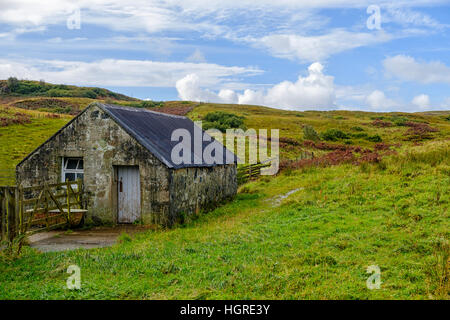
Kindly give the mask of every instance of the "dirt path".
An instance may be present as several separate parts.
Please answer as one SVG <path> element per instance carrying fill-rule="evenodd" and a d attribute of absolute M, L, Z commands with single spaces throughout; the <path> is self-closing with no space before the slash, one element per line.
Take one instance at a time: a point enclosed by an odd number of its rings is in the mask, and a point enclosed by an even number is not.
<path fill-rule="evenodd" d="M 291 195 L 299 191 L 305 189 L 303 188 L 298 188 L 288 192 L 285 194 L 274 197 L 266 200 L 268 202 L 270 202 L 273 207 L 277 207 L 280 206 L 282 201 L 287 198 Z"/>
<path fill-rule="evenodd" d="M 46 252 L 72 250 L 82 248 L 88 249 L 95 248 L 107 247 L 115 244 L 120 234 L 125 233 L 131 235 L 135 233 L 144 231 L 149 229 L 148 227 L 129 225 L 131 226 L 127 226 L 110 227 L 98 227 L 87 230 L 75 230 L 70 232 L 64 231 L 56 231 L 44 232 L 33 235 L 29 238 L 30 247 L 34 248 L 42 252 Z"/>

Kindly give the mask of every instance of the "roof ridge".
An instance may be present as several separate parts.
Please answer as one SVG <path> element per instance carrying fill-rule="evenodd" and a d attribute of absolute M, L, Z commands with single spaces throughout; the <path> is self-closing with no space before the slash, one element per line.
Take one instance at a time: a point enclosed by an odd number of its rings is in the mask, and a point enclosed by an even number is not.
<path fill-rule="evenodd" d="M 120 109 L 124 109 L 128 111 L 137 112 L 145 112 L 152 113 L 157 115 L 161 115 L 169 117 L 183 119 L 187 119 L 187 117 L 178 115 L 169 114 L 156 111 L 150 110 L 143 108 L 130 107 L 126 106 L 111 104 L 96 102 L 93 104 L 101 104 L 99 105 L 115 108 Z"/>

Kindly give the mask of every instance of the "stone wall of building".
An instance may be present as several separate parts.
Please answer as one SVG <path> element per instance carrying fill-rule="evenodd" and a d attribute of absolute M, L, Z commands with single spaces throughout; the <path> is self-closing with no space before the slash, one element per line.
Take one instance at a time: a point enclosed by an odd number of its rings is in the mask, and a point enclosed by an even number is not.
<path fill-rule="evenodd" d="M 61 181 L 62 157 L 82 157 L 84 161 L 84 186 L 88 201 L 88 221 L 117 223 L 117 185 L 114 166 L 127 165 L 127 166 L 136 165 L 140 167 L 141 187 L 141 205 L 142 221 L 146 223 L 167 224 L 169 213 L 169 169 L 126 132 L 100 108 L 93 105 L 71 123 L 46 142 L 17 167 L 17 181 L 24 186 L 39 185 L 46 183 L 56 183 Z"/>
<path fill-rule="evenodd" d="M 181 221 L 192 218 L 192 216 L 200 213 L 201 210 L 206 211 L 215 207 L 223 201 L 231 199 L 236 195 L 237 191 L 236 164 L 211 167 L 193 168 L 185 168 L 172 171 L 170 190 L 170 212 L 171 218 L 174 222 Z"/>
<path fill-rule="evenodd" d="M 117 189 L 116 166 L 139 166 L 141 189 L 141 219 L 144 224 L 155 224 L 169 226 L 204 209 L 211 208 L 226 199 L 232 198 L 237 192 L 236 165 L 217 166 L 210 168 L 190 168 L 174 170 L 167 167 L 140 144 L 102 110 L 97 105 L 92 105 L 35 151 L 16 167 L 17 182 L 24 186 L 30 186 L 61 182 L 62 161 L 63 157 L 76 157 L 83 158 L 84 166 L 84 187 L 88 208 L 87 220 L 99 223 L 117 223 Z"/>

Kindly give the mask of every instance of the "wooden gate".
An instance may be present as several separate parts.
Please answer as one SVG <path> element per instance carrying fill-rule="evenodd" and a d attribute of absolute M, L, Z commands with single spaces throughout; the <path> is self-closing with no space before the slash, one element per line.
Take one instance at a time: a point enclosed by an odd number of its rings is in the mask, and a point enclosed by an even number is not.
<path fill-rule="evenodd" d="M 0 223 L 2 240 L 12 241 L 17 236 L 53 229 L 70 225 L 79 224 L 87 211 L 83 202 L 83 186 L 81 180 L 74 182 L 69 182 L 53 184 L 46 184 L 42 186 L 23 187 L 9 186 L 0 187 Z"/>
<path fill-rule="evenodd" d="M 11 241 L 13 240 L 16 233 L 17 228 L 16 213 L 17 204 L 16 200 L 18 197 L 18 191 L 16 187 L 4 186 L 0 186 L 0 222 L 1 236 L 0 240 Z"/>
<path fill-rule="evenodd" d="M 258 163 L 256 164 L 252 164 L 243 166 L 239 166 L 237 170 L 237 178 L 238 184 L 242 184 L 245 183 L 250 180 L 259 177 L 261 174 L 261 169 L 268 167 L 272 166 L 271 165 L 270 163 Z"/>

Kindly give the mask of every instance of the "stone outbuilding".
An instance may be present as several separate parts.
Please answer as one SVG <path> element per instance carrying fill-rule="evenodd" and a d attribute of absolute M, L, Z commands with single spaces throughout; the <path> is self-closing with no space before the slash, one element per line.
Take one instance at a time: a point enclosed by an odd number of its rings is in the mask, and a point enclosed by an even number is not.
<path fill-rule="evenodd" d="M 189 119 L 185 117 L 165 114 L 144 109 L 95 103 L 90 105 L 55 134 L 18 164 L 16 169 L 17 183 L 23 186 L 41 185 L 45 183 L 57 183 L 62 181 L 82 179 L 88 208 L 87 220 L 97 223 L 131 223 L 138 222 L 168 226 L 216 206 L 221 202 L 234 197 L 237 191 L 236 164 L 236 157 L 221 144 L 213 139 L 201 142 L 201 147 L 195 147 L 195 133 L 211 138 Z M 188 156 L 192 161 L 179 162 L 173 160 L 172 152 L 174 147 L 185 141 L 172 141 L 172 134 L 178 128 L 192 135 L 192 140 L 187 142 L 190 152 Z M 203 153 L 211 144 L 220 144 L 215 146 L 223 156 L 224 161 L 204 162 Z M 226 162 L 226 157 L 234 159 Z"/>

